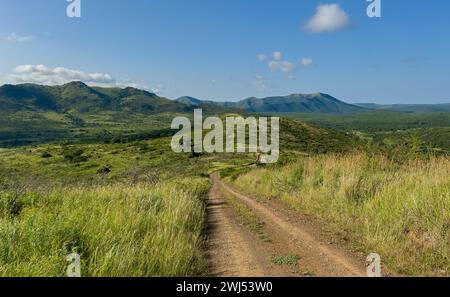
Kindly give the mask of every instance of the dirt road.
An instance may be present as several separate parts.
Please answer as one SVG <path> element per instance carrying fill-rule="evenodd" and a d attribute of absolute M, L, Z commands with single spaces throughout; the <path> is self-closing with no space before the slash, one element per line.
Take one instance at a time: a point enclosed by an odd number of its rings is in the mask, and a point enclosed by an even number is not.
<path fill-rule="evenodd" d="M 312 219 L 297 213 L 279 202 L 270 201 L 260 202 L 238 191 L 229 185 L 225 184 L 219 179 L 219 175 L 215 172 L 212 176 L 213 185 L 209 195 L 207 210 L 208 238 L 208 254 L 210 262 L 210 273 L 214 276 L 366 276 L 365 263 L 362 257 L 337 246 L 329 235 L 326 235 L 320 225 Z M 242 223 L 237 212 L 228 202 L 225 196 L 231 196 L 237 201 L 248 208 L 254 216 L 263 222 L 263 230 L 270 240 L 263 240 Z"/>

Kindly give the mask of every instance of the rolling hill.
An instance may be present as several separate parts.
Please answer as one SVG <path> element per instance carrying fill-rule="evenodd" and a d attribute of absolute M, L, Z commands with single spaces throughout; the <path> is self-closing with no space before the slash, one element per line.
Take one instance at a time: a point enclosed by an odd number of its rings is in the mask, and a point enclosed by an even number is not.
<path fill-rule="evenodd" d="M 287 96 L 278 97 L 256 98 L 254 97 L 243 100 L 237 103 L 236 107 L 252 112 L 303 112 L 320 113 L 343 114 L 363 112 L 367 109 L 349 104 L 348 104 L 333 97 L 327 94 L 319 93 L 315 94 L 294 94 Z"/>
<path fill-rule="evenodd" d="M 171 135 L 174 131 L 170 129 L 170 124 L 175 115 L 184 115 L 191 117 L 195 108 L 202 108 L 205 114 L 239 113 L 245 115 L 249 111 L 289 110 L 292 103 L 297 110 L 302 104 L 298 102 L 288 103 L 294 101 L 302 101 L 297 97 L 262 100 L 256 99 L 246 100 L 236 103 L 218 103 L 210 101 L 204 101 L 191 97 L 184 97 L 174 101 L 161 97 L 149 92 L 133 88 L 111 88 L 91 87 L 81 82 L 72 82 L 61 86 L 45 86 L 33 84 L 7 85 L 0 87 L 0 147 L 10 147 L 53 142 L 67 142 L 71 143 L 98 142 L 114 143 L 153 138 Z M 345 151 L 355 147 L 355 139 L 348 134 L 321 128 L 283 118 L 281 141 L 284 147 L 288 149 L 310 152 Z M 315 110 L 344 111 L 344 107 L 354 110 L 330 96 L 320 95 L 319 98 L 306 96 L 308 110 Z"/>
<path fill-rule="evenodd" d="M 186 111 L 190 109 L 186 105 L 161 97 L 149 92 L 129 87 L 123 89 L 119 88 L 112 88 L 90 87 L 81 82 L 73 82 L 60 86 L 45 86 L 33 84 L 7 85 L 0 87 L 0 106 L 2 110 L 7 110 L 11 112 L 31 110 L 41 110 L 60 112 L 68 112 L 89 113 L 97 111 L 109 111 L 132 112 L 147 113 L 171 111 Z"/>

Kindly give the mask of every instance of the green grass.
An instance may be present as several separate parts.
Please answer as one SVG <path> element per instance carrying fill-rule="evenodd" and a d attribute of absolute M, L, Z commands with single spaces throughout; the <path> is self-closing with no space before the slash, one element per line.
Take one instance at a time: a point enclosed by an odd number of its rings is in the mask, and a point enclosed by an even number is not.
<path fill-rule="evenodd" d="M 204 212 L 204 199 L 209 187 L 208 179 L 177 180 L 154 184 L 124 185 L 57 188 L 47 193 L 27 192 L 19 196 L 11 192 L 0 192 L 0 223 L 0 276 L 64 276 L 66 271 L 65 256 L 72 252 L 80 253 L 82 261 L 82 276 L 188 276 L 202 274 L 205 270 L 205 260 L 202 253 Z"/>
<path fill-rule="evenodd" d="M 194 156 L 187 154 L 177 154 L 170 151 L 170 138 L 160 138 L 155 140 L 108 144 L 96 144 L 46 145 L 0 150 L 0 276 L 65 276 L 67 264 L 65 257 L 73 251 L 80 253 L 82 260 L 82 274 L 86 276 L 190 276 L 207 274 L 207 266 L 203 251 L 205 204 L 205 196 L 210 186 L 208 175 L 213 169 L 240 166 L 250 161 L 246 155 L 221 154 Z"/>
<path fill-rule="evenodd" d="M 378 252 L 389 268 L 398 273 L 409 275 L 450 275 L 450 179 L 450 158 L 413 159 L 403 163 L 396 163 L 382 156 L 377 155 L 370 157 L 363 154 L 342 156 L 328 155 L 302 158 L 295 163 L 284 166 L 258 168 L 242 175 L 233 182 L 242 191 L 248 191 L 268 199 L 278 198 L 284 200 L 292 207 L 300 212 L 315 215 L 356 249 L 367 253 Z"/>
<path fill-rule="evenodd" d="M 282 265 L 289 266 L 294 266 L 298 265 L 298 261 L 300 260 L 300 257 L 296 255 L 277 255 L 272 257 L 272 263 L 276 264 L 277 265 L 284 266 Z"/>

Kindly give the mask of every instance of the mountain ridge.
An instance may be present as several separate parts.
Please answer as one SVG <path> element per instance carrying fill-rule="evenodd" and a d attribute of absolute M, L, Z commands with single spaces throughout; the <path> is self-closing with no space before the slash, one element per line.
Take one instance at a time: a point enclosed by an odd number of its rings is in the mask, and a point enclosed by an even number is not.
<path fill-rule="evenodd" d="M 60 112 L 65 112 L 70 110 L 83 113 L 88 112 L 94 112 L 100 110 L 125 111 L 145 113 L 171 111 L 186 111 L 186 105 L 161 97 L 147 91 L 130 87 L 120 88 L 91 87 L 82 82 L 76 81 L 62 85 L 56 86 L 47 86 L 35 84 L 19 84 L 15 85 L 7 84 L 0 87 L 0 107 L 13 112 L 23 110 L 48 110 Z"/>
<path fill-rule="evenodd" d="M 399 104 L 383 105 L 372 103 L 365 103 L 349 104 L 325 93 L 318 93 L 306 94 L 296 93 L 285 96 L 273 96 L 260 98 L 251 97 L 235 102 L 228 101 L 220 102 L 209 100 L 203 100 L 190 96 L 184 96 L 174 100 L 162 97 L 148 91 L 130 87 L 121 88 L 117 87 L 106 87 L 90 86 L 78 80 L 61 85 L 51 86 L 27 83 L 21 84 L 6 84 L 0 87 L 0 108 L 13 112 L 23 110 L 50 110 L 58 112 L 74 111 L 84 113 L 99 111 L 121 111 L 139 113 L 182 112 L 191 111 L 196 108 L 201 108 L 217 112 L 223 109 L 231 109 L 244 112 L 259 113 L 312 113 L 335 114 L 348 114 L 359 113 L 377 109 L 409 113 L 420 112 L 450 112 L 450 104 Z"/>
<path fill-rule="evenodd" d="M 296 93 L 285 96 L 276 96 L 260 98 L 255 97 L 251 97 L 235 102 L 220 102 L 208 101 L 188 96 L 181 97 L 175 100 L 193 106 L 197 106 L 203 103 L 213 104 L 224 107 L 232 107 L 249 112 L 264 113 L 268 113 L 272 112 L 277 113 L 295 112 L 318 113 L 344 114 L 362 112 L 367 111 L 368 109 L 347 103 L 336 98 L 328 94 L 323 93 L 303 94 Z"/>

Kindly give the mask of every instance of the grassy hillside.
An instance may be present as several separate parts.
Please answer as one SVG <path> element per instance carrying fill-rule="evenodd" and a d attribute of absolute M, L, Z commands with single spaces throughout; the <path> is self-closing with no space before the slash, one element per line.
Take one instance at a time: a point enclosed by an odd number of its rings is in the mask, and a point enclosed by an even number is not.
<path fill-rule="evenodd" d="M 80 82 L 73 82 L 62 86 L 44 86 L 31 84 L 15 85 L 5 85 L 0 88 L 0 146 L 7 147 L 56 141 L 84 142 L 89 141 L 119 141 L 123 138 L 135 139 L 154 135 L 168 135 L 167 130 L 170 126 L 170 122 L 176 113 L 184 113 L 191 110 L 188 106 L 160 97 L 148 92 L 131 88 L 108 88 L 90 87 Z"/>
<path fill-rule="evenodd" d="M 335 129 L 349 133 L 354 133 L 361 136 L 366 139 L 372 139 L 381 146 L 402 145 L 407 142 L 414 135 L 419 136 L 427 147 L 450 151 L 450 137 L 448 137 L 450 130 L 450 113 L 424 113 L 412 114 L 387 111 L 374 111 L 370 112 L 348 115 L 307 114 L 303 113 L 281 114 L 273 114 L 299 120 L 308 123 Z"/>
<path fill-rule="evenodd" d="M 129 87 L 124 89 L 116 88 L 110 88 L 90 87 L 81 82 L 72 82 L 61 86 L 47 86 L 32 84 L 10 85 L 5 85 L 0 87 L 0 104 L 3 110 L 7 110 L 11 112 L 19 111 L 34 110 L 56 111 L 61 113 L 74 112 L 83 113 L 99 111 L 112 111 L 148 113 L 156 112 L 179 111 L 184 111 L 185 105 L 163 98 L 149 92 Z"/>
<path fill-rule="evenodd" d="M 280 137 L 281 148 L 285 151 L 291 151 L 304 152 L 312 154 L 321 154 L 331 152 L 347 152 L 362 149 L 363 147 L 363 142 L 356 136 L 350 133 L 342 132 L 327 128 L 323 128 L 319 126 L 285 118 L 281 118 Z"/>

